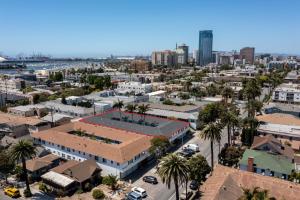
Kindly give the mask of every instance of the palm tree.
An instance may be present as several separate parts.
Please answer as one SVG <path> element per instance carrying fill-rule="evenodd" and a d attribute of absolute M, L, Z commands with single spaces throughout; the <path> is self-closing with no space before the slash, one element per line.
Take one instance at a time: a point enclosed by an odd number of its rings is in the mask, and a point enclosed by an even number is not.
<path fill-rule="evenodd" d="M 120 101 L 118 98 L 118 101 L 114 103 L 113 108 L 117 108 L 119 111 L 120 119 L 121 121 L 122 116 L 121 109 L 122 109 L 124 105 L 123 101 Z"/>
<path fill-rule="evenodd" d="M 213 146 L 214 142 L 219 142 L 221 141 L 221 137 L 222 127 L 220 123 L 216 122 L 210 122 L 203 130 L 203 131 L 200 136 L 202 138 L 205 140 L 210 140 L 211 150 L 211 164 L 212 170 L 213 172 L 214 164 L 214 155 Z"/>
<path fill-rule="evenodd" d="M 242 188 L 243 190 L 243 196 L 242 196 L 237 200 L 275 200 L 277 199 L 273 197 L 269 197 L 269 193 L 268 190 L 260 190 L 259 187 L 254 187 L 252 191 L 250 189 Z"/>
<path fill-rule="evenodd" d="M 231 132 L 234 127 L 234 126 L 238 125 L 239 121 L 238 122 L 238 117 L 234 112 L 228 111 L 224 113 L 223 114 L 221 118 L 222 123 L 227 126 L 228 142 L 229 147 L 231 144 Z"/>
<path fill-rule="evenodd" d="M 12 160 L 16 162 L 20 161 L 22 162 L 23 174 L 25 179 L 26 185 L 26 190 L 27 190 L 29 194 L 31 194 L 28 177 L 26 166 L 26 159 L 29 159 L 35 156 L 36 152 L 36 148 L 33 144 L 28 141 L 22 140 L 19 141 L 19 142 L 12 147 L 11 158 Z"/>
<path fill-rule="evenodd" d="M 126 111 L 130 112 L 131 113 L 132 121 L 133 122 L 134 111 L 136 110 L 137 106 L 136 104 L 128 104 L 126 107 Z"/>
<path fill-rule="evenodd" d="M 174 183 L 175 187 L 176 196 L 176 200 L 179 200 L 179 184 L 186 183 L 188 179 L 188 175 L 189 169 L 186 159 L 179 156 L 175 154 L 170 154 L 161 159 L 161 163 L 162 163 L 159 169 L 158 170 L 158 175 L 162 178 L 162 182 L 166 184 L 169 189 L 172 181 Z"/>
<path fill-rule="evenodd" d="M 224 89 L 223 87 L 222 93 L 222 97 L 224 100 L 225 105 L 227 106 L 228 100 L 228 99 L 232 97 L 234 93 L 233 89 L 229 87 L 225 87 Z"/>
<path fill-rule="evenodd" d="M 249 99 L 246 105 L 246 106 L 248 113 L 248 117 L 250 117 L 254 118 L 255 116 L 256 111 L 257 112 L 260 112 L 262 107 L 263 107 L 263 103 L 257 100 Z"/>
<path fill-rule="evenodd" d="M 139 106 L 138 107 L 138 113 L 142 115 L 144 118 L 143 120 L 145 123 L 146 119 L 145 121 L 146 117 L 146 112 L 150 110 L 150 105 L 148 104 L 143 104 Z"/>
<path fill-rule="evenodd" d="M 252 79 L 248 81 L 242 86 L 244 86 L 243 90 L 244 94 L 248 101 L 249 100 L 253 100 L 257 97 L 261 95 L 261 88 L 259 83 L 257 79 Z"/>

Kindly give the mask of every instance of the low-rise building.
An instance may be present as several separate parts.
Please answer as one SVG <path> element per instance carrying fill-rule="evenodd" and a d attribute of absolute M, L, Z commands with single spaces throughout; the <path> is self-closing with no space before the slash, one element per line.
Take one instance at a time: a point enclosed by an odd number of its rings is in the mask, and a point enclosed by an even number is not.
<path fill-rule="evenodd" d="M 297 117 L 293 115 L 286 114 L 280 113 L 272 113 L 274 114 L 269 114 L 261 115 L 256 117 L 260 124 L 257 130 L 259 134 L 264 135 L 266 135 L 270 134 L 284 143 L 290 144 L 292 148 L 296 150 L 300 150 L 300 119 Z"/>
<path fill-rule="evenodd" d="M 30 105 L 20 106 L 12 107 L 8 108 L 8 113 L 15 115 L 26 117 L 37 116 L 43 116 L 48 113 L 48 109 L 44 106 L 39 104 L 34 104 L 36 105 Z"/>
<path fill-rule="evenodd" d="M 150 140 L 154 137 L 166 137 L 171 141 L 184 136 L 189 129 L 189 124 L 185 122 L 149 116 L 144 117 L 140 115 L 124 112 L 113 111 L 85 118 L 79 121 L 67 124 L 44 131 L 33 133 L 34 142 L 43 146 L 54 154 L 69 160 L 83 161 L 87 159 L 94 159 L 103 171 L 103 174 L 113 174 L 123 178 L 138 168 L 149 155 L 148 149 L 151 147 Z M 120 114 L 122 118 L 120 121 Z"/>
<path fill-rule="evenodd" d="M 50 124 L 47 122 L 42 120 L 35 117 L 23 117 L 5 113 L 0 113 L 0 134 L 5 135 L 16 138 L 26 135 L 33 132 L 44 130 L 50 128 Z"/>
<path fill-rule="evenodd" d="M 275 155 L 265 151 L 261 151 L 249 149 L 247 149 L 244 153 L 242 158 L 239 163 L 239 168 L 244 171 L 248 171 L 260 174 L 267 176 L 270 176 L 279 178 L 284 179 L 288 179 L 288 177 L 295 169 L 295 164 L 288 158 L 284 156 L 280 155 Z"/>
<path fill-rule="evenodd" d="M 272 100 L 275 102 L 290 103 L 300 103 L 300 86 L 297 84 L 282 84 L 276 88 L 275 89 L 273 92 L 272 96 Z"/>
<path fill-rule="evenodd" d="M 201 200 L 231 200 L 238 199 L 244 195 L 244 189 L 248 189 L 251 191 L 255 188 L 262 190 L 267 190 L 270 197 L 276 197 L 276 199 L 298 199 L 300 195 L 300 185 L 292 182 L 271 177 L 240 170 L 220 165 L 217 165 L 214 170 L 213 174 L 203 183 L 200 188 L 201 192 Z"/>
<path fill-rule="evenodd" d="M 76 190 L 81 189 L 83 190 L 88 189 L 89 185 L 93 186 L 99 180 L 100 176 L 101 170 L 94 160 L 89 159 L 82 162 L 74 161 L 75 160 L 68 161 L 52 169 L 48 172 L 41 176 L 43 183 L 44 183 L 59 195 L 69 195 L 75 192 Z"/>
<path fill-rule="evenodd" d="M 145 84 L 138 82 L 122 82 L 118 84 L 117 90 L 122 91 L 127 91 L 129 93 L 133 92 L 135 94 L 144 94 L 152 92 L 152 85 L 150 84 Z"/>

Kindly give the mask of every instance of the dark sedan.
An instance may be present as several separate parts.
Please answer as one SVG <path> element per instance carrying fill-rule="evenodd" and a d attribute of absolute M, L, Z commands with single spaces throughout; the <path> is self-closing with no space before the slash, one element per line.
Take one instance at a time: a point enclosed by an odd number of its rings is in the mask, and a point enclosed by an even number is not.
<path fill-rule="evenodd" d="M 157 184 L 158 182 L 156 177 L 152 176 L 144 176 L 143 179 L 143 181 L 149 183 L 153 184 Z"/>

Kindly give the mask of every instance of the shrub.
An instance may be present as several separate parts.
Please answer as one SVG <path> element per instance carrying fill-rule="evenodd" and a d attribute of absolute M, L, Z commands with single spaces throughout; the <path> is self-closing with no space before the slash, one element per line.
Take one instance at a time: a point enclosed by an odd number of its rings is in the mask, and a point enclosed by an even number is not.
<path fill-rule="evenodd" d="M 49 192 L 48 191 L 48 188 L 47 187 L 44 183 L 40 183 L 39 186 L 39 190 L 45 193 Z"/>
<path fill-rule="evenodd" d="M 23 193 L 24 197 L 27 197 L 25 198 L 30 197 L 32 196 L 32 195 L 31 191 L 26 189 L 25 189 Z"/>
<path fill-rule="evenodd" d="M 78 194 L 82 194 L 84 191 L 81 189 L 79 189 L 74 193 Z"/>
<path fill-rule="evenodd" d="M 92 195 L 94 199 L 104 199 L 105 196 L 102 190 L 98 189 L 97 189 L 93 190 L 93 191 Z"/>
<path fill-rule="evenodd" d="M 84 188 L 86 191 L 90 191 L 92 189 L 92 185 L 90 183 L 86 183 L 84 186 Z"/>

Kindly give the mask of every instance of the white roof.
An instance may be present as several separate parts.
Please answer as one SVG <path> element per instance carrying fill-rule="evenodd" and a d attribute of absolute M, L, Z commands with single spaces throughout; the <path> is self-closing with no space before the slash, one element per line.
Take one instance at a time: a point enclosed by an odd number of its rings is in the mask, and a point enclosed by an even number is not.
<path fill-rule="evenodd" d="M 150 96 L 152 96 L 164 94 L 167 92 L 163 90 L 158 90 L 160 91 L 157 91 L 153 92 L 147 94 Z"/>
<path fill-rule="evenodd" d="M 167 117 L 173 117 L 178 119 L 182 119 L 186 120 L 191 119 L 197 119 L 198 113 L 191 113 L 179 112 L 166 110 L 156 109 L 152 109 L 149 111 L 147 111 L 147 114 L 158 116 Z"/>
<path fill-rule="evenodd" d="M 261 124 L 258 129 L 259 132 L 268 133 L 279 135 L 283 135 L 291 137 L 295 137 L 299 138 L 300 136 L 300 126 L 295 126 L 287 125 L 277 124 L 267 123 L 265 124 Z"/>
<path fill-rule="evenodd" d="M 48 172 L 41 176 L 42 178 L 52 182 L 63 187 L 65 187 L 69 185 L 74 182 L 75 182 L 74 180 L 68 177 L 58 173 L 51 171 Z"/>
<path fill-rule="evenodd" d="M 71 119 L 72 117 L 68 115 L 57 113 L 53 113 L 53 121 L 56 122 L 64 118 L 68 118 Z M 51 114 L 49 114 L 45 116 L 41 119 L 49 122 L 52 122 L 52 118 Z"/>

